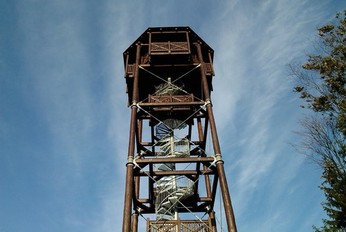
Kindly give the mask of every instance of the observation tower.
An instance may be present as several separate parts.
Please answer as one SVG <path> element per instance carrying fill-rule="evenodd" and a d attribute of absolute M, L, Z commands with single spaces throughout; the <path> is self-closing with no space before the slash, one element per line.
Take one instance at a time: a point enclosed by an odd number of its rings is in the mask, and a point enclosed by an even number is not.
<path fill-rule="evenodd" d="M 148 29 L 123 53 L 128 99 L 128 104 L 131 109 L 128 150 L 123 218 L 123 232 L 137 232 L 141 221 L 145 221 L 147 232 L 217 232 L 215 204 L 218 189 L 222 198 L 223 207 L 222 211 L 227 223 L 227 231 L 236 232 L 236 225 L 226 178 L 211 101 L 212 81 L 214 75 L 213 62 L 213 49 L 207 44 L 189 27 L 157 27 Z"/>

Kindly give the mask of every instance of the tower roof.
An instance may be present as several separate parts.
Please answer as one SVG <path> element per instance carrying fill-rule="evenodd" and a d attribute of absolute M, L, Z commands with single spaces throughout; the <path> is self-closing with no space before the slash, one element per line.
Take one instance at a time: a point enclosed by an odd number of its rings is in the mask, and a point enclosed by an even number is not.
<path fill-rule="evenodd" d="M 125 55 L 128 54 L 133 54 L 135 57 L 136 49 L 136 44 L 138 43 L 145 44 L 149 44 L 150 40 L 150 34 L 169 34 L 170 38 L 175 32 L 176 34 L 183 33 L 188 33 L 189 35 L 189 40 L 190 44 L 192 44 L 196 42 L 200 42 L 202 46 L 203 50 L 205 50 L 209 51 L 213 59 L 213 56 L 214 50 L 189 27 L 187 26 L 183 26 L 179 27 L 150 27 L 143 32 L 123 53 L 124 57 L 124 63 L 125 61 Z"/>

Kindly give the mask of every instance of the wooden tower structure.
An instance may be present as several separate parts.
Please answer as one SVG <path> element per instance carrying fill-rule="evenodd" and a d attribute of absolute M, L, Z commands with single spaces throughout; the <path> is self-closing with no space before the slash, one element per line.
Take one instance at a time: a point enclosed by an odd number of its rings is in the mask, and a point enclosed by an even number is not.
<path fill-rule="evenodd" d="M 217 189 L 221 191 L 224 213 L 227 223 L 228 232 L 236 232 L 236 226 L 221 153 L 211 101 L 212 81 L 214 75 L 213 66 L 213 49 L 207 44 L 189 27 L 164 27 L 160 28 L 149 28 L 123 53 L 128 97 L 128 103 L 131 109 L 129 138 L 128 157 L 126 168 L 126 177 L 123 219 L 123 232 L 138 232 L 139 216 L 146 218 L 146 232 L 161 232 L 165 231 L 178 232 L 217 232 L 214 207 Z M 207 149 L 207 139 L 212 143 L 212 152 L 208 154 Z M 205 215 L 200 219 L 199 214 Z"/>

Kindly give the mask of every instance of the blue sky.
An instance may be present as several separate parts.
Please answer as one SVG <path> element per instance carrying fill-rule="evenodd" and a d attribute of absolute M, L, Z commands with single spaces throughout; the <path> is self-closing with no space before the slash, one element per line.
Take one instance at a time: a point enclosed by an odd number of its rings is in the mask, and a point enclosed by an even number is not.
<path fill-rule="evenodd" d="M 295 151 L 290 144 L 298 139 L 293 131 L 300 129 L 296 121 L 306 113 L 299 108 L 300 102 L 292 91 L 292 82 L 288 76 L 287 64 L 302 61 L 307 53 L 312 51 L 316 28 L 332 20 L 336 12 L 346 8 L 346 2 L 339 0 L 263 0 L 224 1 L 190 0 L 132 0 L 128 1 L 110 0 L 89 1 L 43 0 L 8 1 L 0 2 L 0 232 L 59 232 L 63 231 L 80 232 L 108 232 L 121 231 L 129 117 L 123 70 L 122 52 L 148 27 L 165 26 L 189 26 L 215 50 L 214 66 L 216 73 L 212 98 L 227 176 L 239 231 L 278 232 L 299 232 L 312 231 L 311 225 L 321 225 L 321 220 L 325 215 L 320 206 L 324 194 L 319 190 L 321 170 Z"/>

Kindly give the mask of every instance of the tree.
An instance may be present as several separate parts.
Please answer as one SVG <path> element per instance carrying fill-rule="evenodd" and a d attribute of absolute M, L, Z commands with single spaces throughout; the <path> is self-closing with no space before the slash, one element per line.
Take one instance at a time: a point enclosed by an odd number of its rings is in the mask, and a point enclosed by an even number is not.
<path fill-rule="evenodd" d="M 300 148 L 303 148 L 305 153 L 323 169 L 322 177 L 323 181 L 319 188 L 324 191 L 326 199 L 322 205 L 329 218 L 323 220 L 323 226 L 319 228 L 314 227 L 315 231 L 320 232 L 339 231 L 346 232 L 346 9 L 344 12 L 336 14 L 336 19 L 334 23 L 323 26 L 318 29 L 319 47 L 318 54 L 308 55 L 307 60 L 300 68 L 291 67 L 292 73 L 297 83 L 294 89 L 304 101 L 303 107 L 309 109 L 313 112 L 313 116 L 306 117 L 300 123 L 303 129 L 301 133 L 302 141 Z"/>

